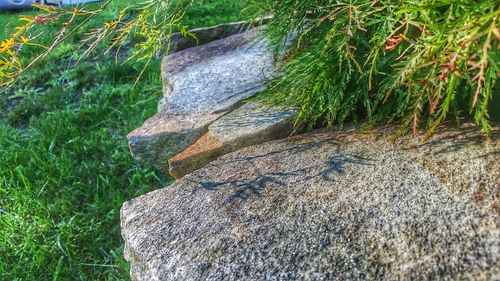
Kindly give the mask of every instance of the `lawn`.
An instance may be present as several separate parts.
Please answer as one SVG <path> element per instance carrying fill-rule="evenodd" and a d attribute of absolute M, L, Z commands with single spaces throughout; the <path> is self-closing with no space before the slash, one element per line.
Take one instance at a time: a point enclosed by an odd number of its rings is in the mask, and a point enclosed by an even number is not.
<path fill-rule="evenodd" d="M 172 180 L 133 160 L 128 149 L 126 135 L 154 113 L 162 89 L 158 60 L 152 63 L 137 86 L 132 85 L 143 66 L 137 63 L 116 64 L 113 56 L 105 56 L 100 49 L 88 59 L 75 66 L 71 63 L 79 56 L 78 39 L 85 31 L 81 31 L 63 44 L 44 60 L 22 76 L 14 86 L 0 94 L 0 280 L 128 280 L 128 266 L 123 257 L 123 249 L 119 225 L 119 210 L 123 202 L 157 188 L 167 186 Z M 238 20 L 244 0 L 198 0 L 185 18 L 191 28 Z M 86 27 L 97 26 L 105 19 L 110 19 L 122 8 L 136 1 L 126 0 L 115 0 L 104 14 Z M 0 13 L 0 24 L 4 29 L 12 28 L 20 14 L 36 13 L 34 10 L 16 13 Z M 41 40 L 51 41 L 50 28 Z M 34 56 L 36 52 L 25 52 L 26 61 Z M 0 39 L 7 33 L 1 32 Z"/>

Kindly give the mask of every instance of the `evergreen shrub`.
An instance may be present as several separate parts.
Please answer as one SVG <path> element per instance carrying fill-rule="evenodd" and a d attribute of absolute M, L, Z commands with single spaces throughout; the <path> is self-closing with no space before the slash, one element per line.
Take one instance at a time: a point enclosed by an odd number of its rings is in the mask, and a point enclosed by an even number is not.
<path fill-rule="evenodd" d="M 411 130 L 415 133 L 424 126 L 428 136 L 448 116 L 462 117 L 472 115 L 485 133 L 490 133 L 489 111 L 500 111 L 497 104 L 493 109 L 492 98 L 500 99 L 497 80 L 500 74 L 500 2 L 493 0 L 282 0 L 250 0 L 246 12 L 258 17 L 268 13 L 275 15 L 264 32 L 280 60 L 283 76 L 272 81 L 263 99 L 274 104 L 286 104 L 301 107 L 300 118 L 311 126 L 320 122 L 329 125 L 342 124 L 349 119 L 357 119 L 360 113 L 366 115 L 370 123 L 397 121 L 402 122 L 400 134 Z"/>
<path fill-rule="evenodd" d="M 498 114 L 499 94 L 497 81 L 500 74 L 500 2 L 494 0 L 248 0 L 244 13 L 246 18 L 262 18 L 270 13 L 274 16 L 264 32 L 279 61 L 278 66 L 284 75 L 270 82 L 270 88 L 261 96 L 267 103 L 296 106 L 301 109 L 298 121 L 305 122 L 311 127 L 319 123 L 323 125 L 343 124 L 347 121 L 367 117 L 369 125 L 381 122 L 402 122 L 400 133 L 412 131 L 415 135 L 420 128 L 426 128 L 428 137 L 447 117 L 454 116 L 458 120 L 471 115 L 486 134 L 491 131 L 490 114 Z M 138 60 L 149 62 L 168 45 L 173 32 L 180 31 L 186 36 L 192 36 L 181 20 L 193 5 L 204 5 L 205 0 L 146 0 L 133 7 L 122 10 L 114 21 L 109 21 L 86 36 L 83 41 L 89 53 L 101 42 L 108 42 L 112 51 L 129 42 L 136 42 L 130 55 Z M 103 11 L 111 0 L 94 10 L 79 9 L 63 10 L 41 7 L 45 14 L 21 18 L 26 24 L 18 27 L 10 37 L 0 42 L 0 86 L 12 83 L 17 75 L 24 71 L 19 55 L 24 46 L 39 46 L 33 42 L 38 34 L 30 32 L 41 25 L 62 23 L 61 31 L 55 35 L 54 44 L 44 47 L 40 59 L 82 25 Z"/>

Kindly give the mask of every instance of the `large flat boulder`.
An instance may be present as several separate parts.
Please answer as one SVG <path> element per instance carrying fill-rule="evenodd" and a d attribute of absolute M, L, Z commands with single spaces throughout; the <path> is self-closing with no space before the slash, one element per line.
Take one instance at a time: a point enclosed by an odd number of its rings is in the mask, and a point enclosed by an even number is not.
<path fill-rule="evenodd" d="M 259 29 L 254 29 L 243 33 L 234 35 L 200 46 L 177 52 L 165 58 L 162 65 L 162 72 L 164 83 L 164 98 L 160 101 L 158 113 L 128 135 L 130 149 L 134 157 L 144 162 L 151 164 L 161 171 L 168 171 L 167 164 L 168 158 L 184 149 L 207 131 L 208 125 L 238 106 L 241 101 L 263 90 L 268 79 L 273 76 L 273 55 L 266 47 L 266 42 L 258 39 Z"/>
<path fill-rule="evenodd" d="M 169 172 L 174 178 L 179 179 L 188 174 L 204 166 L 222 155 L 241 149 L 241 148 L 287 137 L 296 132 L 297 128 L 294 128 L 294 122 L 298 114 L 298 110 L 289 108 L 271 107 L 266 107 L 260 106 L 256 103 L 248 103 L 222 117 L 210 125 L 207 133 L 192 145 L 168 161 L 169 165 Z"/>
<path fill-rule="evenodd" d="M 441 132 L 424 144 L 408 139 L 391 142 L 387 140 L 391 130 L 383 128 L 360 135 L 353 132 L 339 134 L 323 131 L 249 147 L 222 157 L 204 168 L 189 175 L 167 188 L 155 191 L 125 203 L 121 211 L 121 227 L 126 246 L 125 253 L 131 264 L 132 280 L 459 280 L 494 280 L 499 274 L 499 246 L 500 134 L 496 126 L 493 137 L 486 140 L 475 127 Z"/>

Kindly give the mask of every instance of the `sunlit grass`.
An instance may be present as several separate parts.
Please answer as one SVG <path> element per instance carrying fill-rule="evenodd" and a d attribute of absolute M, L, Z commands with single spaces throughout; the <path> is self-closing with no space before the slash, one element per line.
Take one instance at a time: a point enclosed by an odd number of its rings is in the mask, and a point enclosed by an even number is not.
<path fill-rule="evenodd" d="M 64 280 L 86 279 L 95 280 L 126 278 L 126 265 L 122 259 L 118 214 L 120 205 L 126 200 L 166 184 L 168 180 L 160 181 L 151 168 L 139 165 L 130 157 L 125 137 L 126 133 L 139 124 L 142 119 L 152 114 L 161 88 L 157 77 L 146 84 L 132 89 L 131 85 L 105 76 L 113 70 L 105 68 L 93 74 L 102 76 L 100 83 L 81 93 L 79 98 L 71 98 L 61 85 L 51 87 L 43 93 L 33 94 L 10 112 L 9 119 L 14 124 L 30 119 L 28 127 L 21 131 L 4 124 L 0 128 L 0 204 L 2 211 L 0 218 L 0 254 L 2 261 L 0 265 L 1 279 L 46 280 L 58 275 Z M 134 79 L 133 71 L 123 79 Z"/>
<path fill-rule="evenodd" d="M 81 31 L 20 77 L 13 87 L 0 96 L 0 280 L 117 280 L 128 279 L 128 266 L 123 258 L 119 224 L 119 209 L 123 202 L 151 190 L 168 185 L 171 180 L 132 160 L 125 135 L 154 113 L 162 88 L 158 61 L 153 61 L 138 85 L 133 89 L 133 82 L 143 67 L 137 64 L 116 65 L 113 55 L 104 55 L 101 48 L 75 67 L 74 62 L 80 55 L 78 39 L 85 33 Z M 243 1 L 225 0 L 199 0 L 186 17 L 189 27 L 195 27 L 239 20 Z M 19 15 L 37 13 L 33 11 L 22 11 L 15 13 L 0 13 L 0 38 L 15 24 Z M 90 25 L 95 26 L 111 18 L 121 9 L 135 1 L 115 0 L 103 14 L 104 18 L 95 21 Z M 37 53 L 35 49 L 24 54 L 27 61 Z M 50 43 L 50 29 L 40 38 Z"/>

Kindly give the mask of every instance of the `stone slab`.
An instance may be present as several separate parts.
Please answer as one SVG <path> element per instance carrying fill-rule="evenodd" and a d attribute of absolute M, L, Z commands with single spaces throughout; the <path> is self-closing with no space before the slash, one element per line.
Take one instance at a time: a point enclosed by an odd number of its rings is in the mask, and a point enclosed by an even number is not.
<path fill-rule="evenodd" d="M 266 141 L 287 136 L 294 130 L 293 125 L 299 111 L 295 109 L 287 109 L 276 107 L 265 107 L 255 103 L 248 103 L 220 119 L 213 123 L 209 127 L 209 133 L 215 138 L 227 145 L 238 143 L 245 143 L 246 146 L 256 144 L 259 142 Z"/>
<path fill-rule="evenodd" d="M 226 154 L 231 151 L 224 144 L 207 133 L 204 135 L 192 145 L 185 150 L 178 154 L 168 160 L 169 168 L 169 172 L 177 181 L 188 174 L 205 166 L 212 161 L 216 160 L 220 156 Z"/>
<path fill-rule="evenodd" d="M 167 172 L 167 159 L 180 152 L 206 132 L 209 124 L 238 106 L 241 101 L 265 89 L 267 80 L 274 75 L 273 70 L 273 57 L 271 52 L 267 49 L 266 42 L 258 39 L 259 29 L 254 29 L 243 33 L 238 34 L 200 46 L 184 50 L 173 54 L 165 58 L 162 65 L 162 74 L 164 81 L 164 98 L 159 104 L 158 113 L 128 135 L 129 145 L 133 156 L 139 160 L 151 164 L 159 170 Z"/>
<path fill-rule="evenodd" d="M 293 109 L 284 109 L 276 107 L 262 107 L 255 103 L 248 103 L 217 120 L 208 127 L 208 133 L 182 152 L 169 160 L 169 172 L 174 178 L 179 179 L 188 174 L 203 167 L 220 156 L 237 150 L 247 146 L 258 144 L 273 140 L 284 138 L 289 136 L 295 131 L 294 124 L 298 111 Z"/>
<path fill-rule="evenodd" d="M 210 124 L 222 116 L 222 112 L 217 114 L 212 114 L 202 115 L 198 114 L 194 115 L 180 114 L 176 115 L 168 114 L 158 114 L 149 119 L 139 128 L 135 130 L 128 135 L 129 147 L 134 158 L 144 163 L 150 164 L 158 170 L 164 173 L 168 173 L 168 169 L 167 160 L 174 155 L 189 146 L 205 132 Z"/>
<path fill-rule="evenodd" d="M 439 131 L 427 144 L 407 139 L 388 141 L 394 130 L 386 127 L 378 128 L 361 135 L 351 131 L 342 134 L 323 131 L 249 147 L 221 157 L 204 168 L 188 175 L 167 188 L 149 193 L 124 204 L 121 211 L 121 223 L 126 259 L 131 262 L 132 280 L 452 280 L 495 280 L 499 273 L 499 222 L 500 154 L 499 127 L 495 126 L 491 139 L 484 138 L 476 127 Z"/>
<path fill-rule="evenodd" d="M 273 54 L 267 49 L 266 42 L 258 39 L 259 29 L 255 29 L 244 33 L 239 34 L 201 46 L 175 53 L 165 58 L 162 65 L 165 105 L 164 109 L 169 112 L 178 113 L 189 113 L 196 112 L 200 113 L 224 111 L 238 102 L 254 95 L 264 89 L 268 80 L 274 76 L 273 67 Z"/>
<path fill-rule="evenodd" d="M 209 43 L 213 41 L 225 38 L 235 34 L 241 33 L 247 31 L 252 28 L 252 25 L 245 21 L 235 22 L 217 25 L 215 26 L 198 28 L 188 31 L 196 37 L 194 38 L 191 36 L 184 36 L 180 33 L 176 33 L 172 34 L 169 52 L 171 53 L 183 50 L 189 48 Z M 273 16 L 269 15 L 263 18 L 255 20 L 254 22 L 259 25 L 267 24 Z"/>

